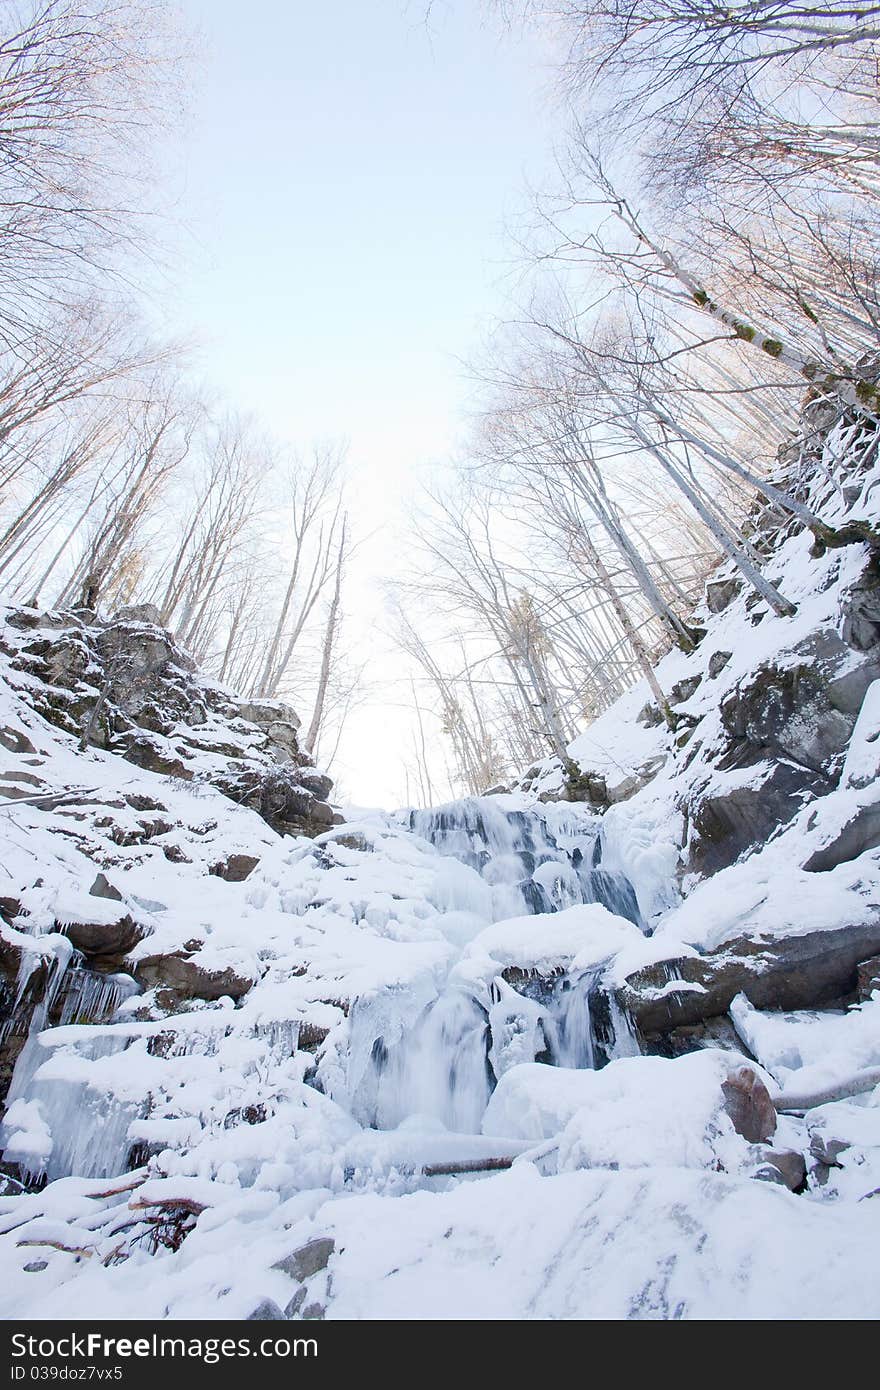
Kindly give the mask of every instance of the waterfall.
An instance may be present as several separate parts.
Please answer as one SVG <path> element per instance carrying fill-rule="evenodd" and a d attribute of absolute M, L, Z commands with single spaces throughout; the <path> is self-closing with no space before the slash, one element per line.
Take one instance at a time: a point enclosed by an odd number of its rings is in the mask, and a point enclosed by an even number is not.
<path fill-rule="evenodd" d="M 48 1181 L 71 1174 L 86 1177 L 108 1177 L 125 1169 L 129 1149 L 128 1128 L 139 1112 L 138 1105 L 118 1099 L 112 1092 L 102 1088 L 88 1065 L 125 1049 L 130 1040 L 125 1030 L 83 1029 L 84 1037 L 76 1037 L 80 1030 L 74 1027 L 32 1034 L 17 1061 L 2 1128 L 5 1161 L 17 1163 L 25 1179 L 32 1182 L 45 1177 Z"/>
<path fill-rule="evenodd" d="M 525 976 L 514 984 L 499 975 L 490 984 L 487 997 L 467 992 L 456 979 L 425 1000 L 390 989 L 356 1003 L 352 1018 L 345 1101 L 359 1122 L 384 1130 L 415 1116 L 423 1116 L 460 1132 L 476 1133 L 495 1083 L 511 1065 L 538 1060 L 562 1067 L 591 1068 L 597 1063 L 589 999 L 596 982 L 594 974 L 582 972 L 549 979 Z M 471 886 L 469 906 L 489 922 L 558 911 L 579 904 L 600 903 L 614 913 L 642 927 L 635 891 L 623 873 L 603 869 L 600 820 L 583 808 L 556 804 L 506 810 L 497 798 L 470 798 L 428 810 L 409 811 L 407 826 L 442 854 L 478 874 L 486 890 L 482 896 Z M 625 1051 L 637 1046 L 624 1022 L 616 1018 Z M 599 1061 L 606 1061 L 609 1048 L 602 1048 Z"/>
<path fill-rule="evenodd" d="M 541 937 L 552 914 L 564 941 L 570 926 L 559 915 L 595 903 L 644 931 L 634 887 L 618 864 L 624 862 L 614 827 L 606 856 L 602 820 L 586 807 L 552 803 L 524 806 L 521 798 L 470 798 L 430 810 L 401 812 L 377 822 L 376 841 L 406 842 L 404 854 L 349 869 L 312 857 L 306 888 L 280 874 L 276 886 L 282 911 L 297 916 L 323 910 L 322 875 L 327 872 L 330 898 L 360 872 L 379 887 L 350 914 L 374 931 L 417 942 L 425 922 L 429 941 L 443 941 L 421 973 L 354 995 L 347 1022 L 310 1073 L 310 1080 L 364 1127 L 387 1131 L 405 1125 L 477 1135 L 494 1086 L 510 1067 L 536 1061 L 563 1068 L 591 1068 L 639 1047 L 636 1037 L 605 997 L 593 1007 L 599 969 L 559 965 L 574 956 L 542 955 Z M 65 1176 L 106 1177 L 125 1169 L 134 1140 L 150 1136 L 151 1093 L 144 1061 L 113 1065 L 112 1056 L 132 1042 L 138 1027 L 122 1026 L 116 1011 L 136 986 L 130 977 L 94 971 L 64 938 L 48 971 L 31 1032 L 16 1066 L 4 1124 L 5 1158 L 32 1180 Z M 299 1020 L 260 1006 L 242 1012 L 232 1004 L 181 1015 L 169 1030 L 147 1025 L 146 1054 L 164 1059 L 188 1056 L 238 1075 L 247 1054 L 246 1039 L 259 1043 L 260 1065 L 285 1067 L 298 1048 Z M 387 876 L 395 862 L 416 874 L 412 917 L 401 926 Z M 511 929 L 526 941 L 524 964 L 497 962 L 479 938 L 498 929 L 504 941 Z M 294 847 L 289 864 L 301 868 L 305 851 Z M 24 967 L 16 991 L 23 998 L 30 977 Z"/>
<path fill-rule="evenodd" d="M 411 811 L 407 817 L 410 828 L 440 851 L 475 870 L 490 888 L 492 921 L 529 913 L 551 912 L 580 903 L 598 902 L 637 925 L 643 926 L 634 889 L 622 873 L 602 868 L 601 821 L 580 807 L 555 802 L 533 808 L 505 810 L 496 798 L 469 798 L 432 809 Z"/>

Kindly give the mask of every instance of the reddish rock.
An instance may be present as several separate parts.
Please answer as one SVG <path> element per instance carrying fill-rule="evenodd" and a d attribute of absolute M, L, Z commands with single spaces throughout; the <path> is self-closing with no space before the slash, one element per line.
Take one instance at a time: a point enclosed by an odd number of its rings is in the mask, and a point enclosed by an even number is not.
<path fill-rule="evenodd" d="M 749 1066 L 742 1066 L 731 1071 L 722 1085 L 725 1110 L 730 1117 L 737 1133 L 752 1143 L 761 1143 L 770 1139 L 775 1132 L 777 1123 L 776 1111 L 767 1088 L 755 1072 Z"/>

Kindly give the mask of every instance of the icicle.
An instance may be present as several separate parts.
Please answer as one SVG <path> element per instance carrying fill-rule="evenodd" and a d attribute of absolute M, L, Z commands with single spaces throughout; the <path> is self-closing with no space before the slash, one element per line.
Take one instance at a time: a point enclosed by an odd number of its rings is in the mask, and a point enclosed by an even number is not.
<path fill-rule="evenodd" d="M 494 1001 L 489 1012 L 489 1026 L 491 1041 L 489 1057 L 496 1080 L 500 1079 L 504 1072 L 514 1065 L 533 1062 L 548 1047 L 545 1010 L 535 1001 L 517 992 L 500 977 L 493 981 L 492 992 Z"/>
<path fill-rule="evenodd" d="M 141 1111 L 139 1105 L 92 1086 L 81 1064 L 124 1050 L 131 1038 L 124 1032 L 91 1033 L 73 1046 L 66 1040 L 56 1047 L 52 1030 L 30 1037 L 16 1064 L 3 1127 L 5 1161 L 18 1163 L 31 1180 L 44 1176 L 50 1181 L 63 1176 L 108 1177 L 125 1170 L 129 1150 L 128 1127 Z M 68 1057 L 80 1064 L 68 1072 Z"/>

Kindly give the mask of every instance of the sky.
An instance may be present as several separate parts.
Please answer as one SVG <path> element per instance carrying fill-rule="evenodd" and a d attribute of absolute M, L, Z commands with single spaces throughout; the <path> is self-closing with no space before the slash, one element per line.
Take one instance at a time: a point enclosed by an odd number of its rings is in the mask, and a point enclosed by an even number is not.
<path fill-rule="evenodd" d="M 527 187 L 546 181 L 558 126 L 546 96 L 547 73 L 536 35 L 505 32 L 477 0 L 435 0 L 426 18 L 424 0 L 338 0 L 324 5 L 282 0 L 177 0 L 187 25 L 197 31 L 199 55 L 176 179 L 174 286 L 163 307 L 166 330 L 196 339 L 200 371 L 237 409 L 254 413 L 275 434 L 306 450 L 313 440 L 349 440 L 351 510 L 364 537 L 345 602 L 354 638 L 370 656 L 370 697 L 350 718 L 334 769 L 345 797 L 365 805 L 399 805 L 404 799 L 410 723 L 396 682 L 402 671 L 383 636 L 382 580 L 404 560 L 406 502 L 419 478 L 451 456 L 464 430 L 474 388 L 461 362 L 477 349 L 493 321 L 509 310 L 517 290 L 517 254 L 510 234 L 527 205 Z"/>

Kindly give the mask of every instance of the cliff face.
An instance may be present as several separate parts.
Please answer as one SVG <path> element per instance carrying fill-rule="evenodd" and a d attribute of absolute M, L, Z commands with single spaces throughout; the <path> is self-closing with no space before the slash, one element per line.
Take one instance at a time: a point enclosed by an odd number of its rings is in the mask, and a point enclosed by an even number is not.
<path fill-rule="evenodd" d="M 111 1015 L 130 987 L 149 988 L 160 1012 L 194 999 L 241 998 L 252 980 L 224 959 L 208 961 L 196 923 L 165 952 L 144 947 L 136 964 L 131 958 L 173 903 L 157 899 L 188 893 L 173 877 L 243 881 L 279 836 L 315 836 L 342 819 L 326 801 L 333 784 L 298 747 L 296 713 L 281 701 L 239 701 L 230 691 L 200 675 L 149 607 L 123 609 L 108 621 L 87 610 L 52 612 L 6 608 L 0 628 L 0 825 L 6 847 L 0 912 L 6 925 L 0 943 L 0 1003 L 6 1016 L 0 1058 L 0 1086 L 5 1094 L 17 1055 L 32 1025 L 66 1021 L 99 1022 Z"/>

